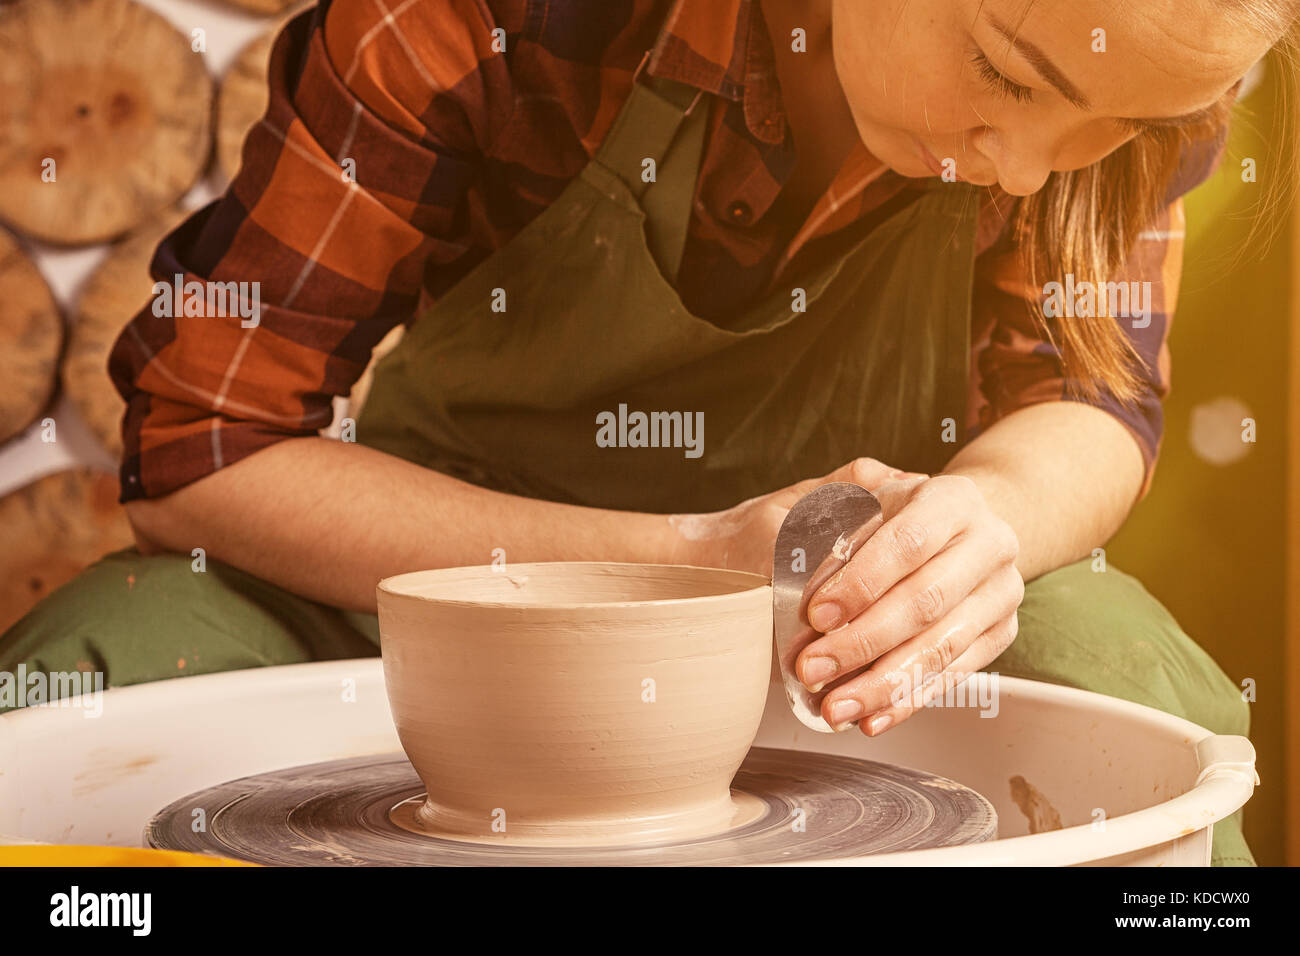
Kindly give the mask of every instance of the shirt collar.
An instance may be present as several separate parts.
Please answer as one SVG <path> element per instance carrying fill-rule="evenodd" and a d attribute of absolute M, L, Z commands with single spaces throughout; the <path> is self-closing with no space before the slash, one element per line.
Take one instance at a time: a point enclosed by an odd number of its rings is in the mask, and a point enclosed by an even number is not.
<path fill-rule="evenodd" d="M 775 68 L 775 55 L 766 25 L 756 0 L 674 0 L 658 41 L 652 49 L 647 71 L 655 76 L 681 82 L 729 100 L 742 103 L 747 126 L 754 137 L 767 144 L 782 144 L 786 134 L 786 118 Z"/>

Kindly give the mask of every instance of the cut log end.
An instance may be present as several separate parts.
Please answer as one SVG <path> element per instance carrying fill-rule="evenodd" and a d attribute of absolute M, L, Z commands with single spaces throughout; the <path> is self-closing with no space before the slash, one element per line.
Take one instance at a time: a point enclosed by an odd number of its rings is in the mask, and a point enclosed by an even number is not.
<path fill-rule="evenodd" d="M 218 167 L 227 180 L 233 180 L 240 167 L 243 142 L 248 132 L 264 115 L 269 101 L 267 70 L 269 58 L 280 27 L 276 27 L 246 46 L 221 80 L 218 97 L 216 133 L 216 154 Z"/>
<path fill-rule="evenodd" d="M 0 632 L 6 630 L 43 598 L 66 583 L 105 554 L 134 544 L 134 538 L 123 507 L 117 503 L 118 483 L 114 476 L 82 468 L 49 475 L 0 499 L 0 526 L 12 533 L 5 548 L 0 551 Z"/>
<path fill-rule="evenodd" d="M 172 207 L 113 248 L 84 285 L 76 309 L 61 373 L 64 391 L 82 418 L 103 446 L 117 459 L 122 453 L 120 427 L 124 404 L 109 376 L 107 366 L 109 354 L 122 330 L 138 311 L 148 303 L 153 285 L 149 265 L 159 241 L 187 215 L 182 209 Z"/>
<path fill-rule="evenodd" d="M 0 88 L 6 91 L 0 117 L 0 216 L 20 231 L 48 242 L 73 245 L 104 241 L 122 235 L 179 199 L 200 177 L 210 155 L 212 83 L 201 54 L 163 17 L 133 0 L 23 0 L 0 9 Z"/>
<path fill-rule="evenodd" d="M 49 288 L 37 267 L 12 235 L 0 229 L 0 378 L 5 386 L 0 392 L 0 443 L 14 437 L 35 421 L 51 400 L 57 378 L 57 364 L 64 337 L 63 324 L 59 309 Z"/>

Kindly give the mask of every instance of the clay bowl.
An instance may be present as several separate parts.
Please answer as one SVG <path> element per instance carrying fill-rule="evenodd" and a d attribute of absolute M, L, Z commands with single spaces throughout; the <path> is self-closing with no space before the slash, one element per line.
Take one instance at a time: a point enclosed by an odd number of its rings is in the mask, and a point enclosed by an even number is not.
<path fill-rule="evenodd" d="M 771 586 L 765 577 L 741 572 L 681 566 L 561 562 L 430 570 L 397 575 L 379 582 L 377 596 L 385 684 L 398 736 L 429 794 L 399 824 L 447 838 L 550 845 L 617 845 L 673 840 L 726 830 L 758 814 L 744 799 L 734 799 L 728 786 L 752 743 L 762 715 L 771 670 Z"/>

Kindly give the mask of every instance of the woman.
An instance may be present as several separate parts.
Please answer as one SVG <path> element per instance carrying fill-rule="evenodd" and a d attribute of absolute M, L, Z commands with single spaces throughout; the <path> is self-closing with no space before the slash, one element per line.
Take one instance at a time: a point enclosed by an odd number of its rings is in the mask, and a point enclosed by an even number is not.
<path fill-rule="evenodd" d="M 1245 733 L 1247 711 L 1232 683 L 1135 581 L 1092 557 L 1148 488 L 1160 438 L 1167 333 L 1180 265 L 1181 195 L 1212 170 L 1239 80 L 1293 25 L 1298 4 L 1188 0 L 1121 15 L 1100 0 L 880 0 L 533 0 L 327 0 L 289 25 L 272 55 L 272 106 L 246 142 L 242 170 L 227 194 L 165 239 L 152 266 L 157 280 L 260 281 L 258 324 L 145 307 L 116 343 L 109 367 L 127 401 L 122 492 L 141 547 L 110 556 L 34 610 L 0 641 L 0 665 L 57 670 L 92 661 L 114 685 L 197 672 L 376 653 L 374 582 L 400 570 L 509 560 L 609 560 L 726 566 L 770 573 L 775 533 L 787 509 L 819 481 L 848 479 L 875 491 L 886 522 L 809 605 L 810 622 L 825 635 L 799 657 L 800 678 L 811 687 L 857 673 L 825 698 L 825 718 L 876 735 L 908 718 L 919 700 L 895 695 L 899 673 L 943 674 L 926 694 L 982 668 L 1079 686 L 1157 706 L 1222 733 Z M 384 334 L 403 321 L 411 332 L 380 366 L 364 412 L 339 441 L 316 437 Z M 1136 282 L 1125 309 L 1048 309 L 1049 288 Z M 1215 862 L 1251 863 L 1237 819 L 1215 827 Z M 664 427 L 649 440 L 635 416 L 657 412 Z"/>

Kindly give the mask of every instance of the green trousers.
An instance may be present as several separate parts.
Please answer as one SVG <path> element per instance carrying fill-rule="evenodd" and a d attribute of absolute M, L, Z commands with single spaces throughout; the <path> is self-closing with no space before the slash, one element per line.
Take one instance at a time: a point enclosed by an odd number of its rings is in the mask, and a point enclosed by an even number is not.
<path fill-rule="evenodd" d="M 301 598 L 221 562 L 208 560 L 205 572 L 195 572 L 184 555 L 141 556 L 133 547 L 108 555 L 42 601 L 0 638 L 0 671 L 14 672 L 23 663 L 29 672 L 101 670 L 107 687 L 260 666 L 371 656 L 379 652 L 377 617 L 336 609 Z M 1168 611 L 1133 578 L 1111 567 L 1098 574 L 1083 560 L 1040 577 L 1026 586 L 1017 640 L 988 670 L 1097 692 L 1147 705 L 1190 720 L 1216 733 L 1247 735 L 1250 714 L 1239 690 L 1207 654 L 1181 630 Z M 1237 813 L 1213 828 L 1214 865 L 1254 865 Z"/>

